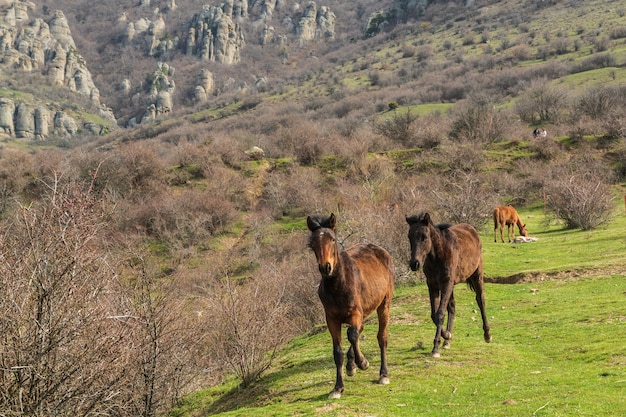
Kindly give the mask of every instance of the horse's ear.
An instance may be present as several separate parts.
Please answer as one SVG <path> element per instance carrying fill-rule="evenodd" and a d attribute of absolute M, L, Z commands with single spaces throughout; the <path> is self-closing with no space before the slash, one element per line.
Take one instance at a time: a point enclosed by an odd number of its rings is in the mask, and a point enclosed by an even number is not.
<path fill-rule="evenodd" d="M 417 216 L 413 215 L 414 216 L 405 216 L 406 221 L 409 225 L 413 224 L 417 222 Z"/>
<path fill-rule="evenodd" d="M 428 212 L 424 212 L 421 217 L 420 221 L 425 224 L 427 224 L 431 223 L 431 219 L 429 214 Z"/>
<path fill-rule="evenodd" d="M 329 226 L 328 227 L 333 230 L 335 230 L 336 222 L 336 217 L 333 212 L 332 214 L 331 212 L 330 218 L 329 216 L 328 222 Z"/>
<path fill-rule="evenodd" d="M 321 227 L 319 221 L 316 219 L 315 219 L 310 216 L 308 216 L 307 219 L 307 225 L 310 231 L 314 231 L 320 227 Z"/>

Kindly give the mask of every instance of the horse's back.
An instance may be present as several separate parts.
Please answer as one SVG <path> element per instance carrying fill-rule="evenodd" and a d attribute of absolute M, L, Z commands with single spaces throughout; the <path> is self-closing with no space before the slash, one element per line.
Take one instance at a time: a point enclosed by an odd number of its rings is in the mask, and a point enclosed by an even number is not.
<path fill-rule="evenodd" d="M 479 234 L 475 228 L 469 224 L 462 223 L 454 225 L 447 229 L 451 236 L 450 240 L 452 249 L 456 253 L 455 260 L 456 258 L 459 276 L 462 280 L 466 279 L 478 269 L 482 272 L 482 245 Z"/>
<path fill-rule="evenodd" d="M 393 292 L 394 278 L 394 268 L 393 259 L 387 250 L 377 245 L 371 244 L 359 244 L 353 246 L 346 250 L 358 271 L 360 291 L 362 295 L 363 307 L 366 315 L 378 307 L 384 298 L 388 296 L 390 297 Z"/>
<path fill-rule="evenodd" d="M 507 205 L 509 206 L 497 206 L 494 210 L 494 222 L 497 227 L 497 222 L 503 225 L 511 224 L 516 222 L 516 221 L 519 216 L 516 210 L 513 206 Z"/>

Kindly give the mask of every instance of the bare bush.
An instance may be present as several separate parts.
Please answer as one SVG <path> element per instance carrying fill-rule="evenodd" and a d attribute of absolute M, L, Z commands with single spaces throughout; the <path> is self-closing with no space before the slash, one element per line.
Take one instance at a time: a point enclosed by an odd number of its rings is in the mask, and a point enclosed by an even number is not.
<path fill-rule="evenodd" d="M 505 115 L 495 108 L 494 104 L 484 98 L 474 97 L 467 101 L 458 103 L 455 107 L 450 136 L 457 141 L 467 141 L 472 143 L 491 142 L 502 139 L 506 121 Z"/>
<path fill-rule="evenodd" d="M 588 158 L 584 158 L 577 161 L 573 161 L 565 165 L 554 168 L 549 179 L 545 183 L 545 190 L 547 207 L 556 218 L 563 220 L 567 228 L 579 228 L 583 230 L 589 230 L 599 226 L 609 221 L 613 210 L 613 196 L 607 181 L 607 174 L 608 170 L 597 162 Z"/>
<path fill-rule="evenodd" d="M 241 380 L 244 387 L 256 380 L 270 367 L 278 349 L 291 337 L 290 326 L 287 304 L 283 302 L 286 296 L 286 282 L 276 279 L 277 266 L 267 265 L 261 270 L 270 272 L 264 276 L 240 284 L 227 275 L 217 286 L 206 291 L 203 298 L 206 304 L 206 316 L 210 323 L 207 327 L 209 333 L 208 338 L 212 352 Z"/>
<path fill-rule="evenodd" d="M 0 285 L 3 289 L 3 295 L 0 299 L 0 399 L 4 412 L 13 415 L 46 416 L 79 416 L 116 413 L 121 378 L 125 375 L 125 358 L 120 343 L 127 332 L 111 319 L 109 292 L 114 274 L 105 254 L 99 251 L 102 228 L 105 220 L 102 201 L 75 184 L 64 185 L 53 177 L 47 184 L 49 192 L 39 204 L 21 207 L 11 221 L 4 224 L 0 233 Z"/>
<path fill-rule="evenodd" d="M 187 390 L 191 383 L 208 379 L 214 383 L 218 378 L 200 378 L 207 362 L 206 345 L 206 335 L 199 326 L 195 316 L 190 314 L 188 292 L 179 293 L 176 289 L 176 282 L 167 277 L 160 271 L 157 263 L 142 254 L 132 254 L 128 262 L 133 279 L 121 284 L 114 305 L 118 312 L 113 318 L 128 331 L 121 343 L 126 362 L 126 374 L 121 381 L 124 386 L 129 388 L 122 393 L 127 398 L 123 406 L 123 415 L 149 417 L 163 414 L 170 410 Z"/>
<path fill-rule="evenodd" d="M 398 112 L 400 111 L 395 110 L 391 118 L 376 122 L 373 127 L 376 132 L 392 140 L 404 145 L 409 146 L 413 143 L 413 135 L 414 125 L 418 117 L 409 110 Z"/>
<path fill-rule="evenodd" d="M 195 245 L 212 236 L 226 229 L 236 214 L 236 208 L 223 190 L 215 189 L 210 193 L 189 189 L 178 192 L 175 196 L 169 193 L 159 194 L 134 203 L 121 213 L 123 217 L 119 220 L 122 230 L 141 231 L 149 236 L 158 238 L 171 244 L 184 246 Z"/>
<path fill-rule="evenodd" d="M 468 223 L 480 230 L 489 220 L 491 215 L 491 211 L 498 201 L 497 196 L 488 191 L 481 178 L 473 174 L 454 172 L 442 179 L 442 186 L 433 186 L 431 190 L 435 200 L 436 210 L 442 221 L 456 223 Z"/>
<path fill-rule="evenodd" d="M 588 88 L 579 96 L 574 107 L 581 114 L 596 119 L 600 119 L 611 113 L 613 109 L 619 102 L 619 92 L 612 88 L 601 85 L 597 85 Z"/>
<path fill-rule="evenodd" d="M 556 122 L 563 116 L 563 112 L 567 105 L 568 96 L 566 91 L 560 88 L 550 85 L 546 79 L 541 79 L 531 82 L 525 92 L 515 105 L 515 110 L 521 119 L 528 123 L 545 122 Z"/>

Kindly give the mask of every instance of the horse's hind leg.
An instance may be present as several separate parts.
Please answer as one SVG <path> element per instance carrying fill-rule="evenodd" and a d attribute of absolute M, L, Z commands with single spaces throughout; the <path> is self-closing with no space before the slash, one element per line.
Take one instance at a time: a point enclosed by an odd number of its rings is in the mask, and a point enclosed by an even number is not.
<path fill-rule="evenodd" d="M 488 344 L 492 339 L 486 313 L 486 305 L 484 291 L 484 281 L 481 273 L 476 273 L 472 278 L 472 285 L 475 291 L 476 295 L 476 300 L 480 310 L 483 324 L 484 339 Z"/>
<path fill-rule="evenodd" d="M 443 348 L 449 350 L 452 337 L 452 332 L 455 315 L 455 304 L 454 293 L 452 292 L 447 308 L 448 316 L 446 330 L 441 332 L 444 339 Z"/>
<path fill-rule="evenodd" d="M 388 374 L 386 353 L 387 349 L 388 335 L 388 327 L 390 312 L 389 314 L 390 302 L 389 297 L 386 298 L 377 310 L 379 324 L 377 337 L 380 350 L 381 363 L 378 383 L 385 385 L 390 383 Z"/>

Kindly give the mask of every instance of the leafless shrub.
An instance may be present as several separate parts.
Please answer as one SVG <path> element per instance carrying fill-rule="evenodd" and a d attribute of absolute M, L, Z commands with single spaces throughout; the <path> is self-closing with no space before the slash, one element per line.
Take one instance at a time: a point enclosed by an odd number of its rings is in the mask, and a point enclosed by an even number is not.
<path fill-rule="evenodd" d="M 98 251 L 104 222 L 103 201 L 96 199 L 77 184 L 64 184 L 59 181 L 60 176 L 45 183 L 49 190 L 44 200 L 32 206 L 22 206 L 11 221 L 4 224 L 0 233 L 0 285 L 4 290 L 0 302 L 0 399 L 4 413 L 11 415 L 50 416 L 90 415 L 115 413 L 117 397 L 121 388 L 118 381 L 125 375 L 124 356 L 120 351 L 120 342 L 126 331 L 111 319 L 108 296 L 114 274 L 105 254 Z"/>
<path fill-rule="evenodd" d="M 235 217 L 236 211 L 234 205 L 223 191 L 215 189 L 210 192 L 202 192 L 197 190 L 187 189 L 181 191 L 175 195 L 162 194 L 138 204 L 135 210 L 144 215 L 136 217 L 137 224 L 143 225 L 148 234 L 170 242 L 180 242 L 186 246 L 200 243 L 205 239 L 220 232 L 224 231 Z"/>
<path fill-rule="evenodd" d="M 203 313 L 211 323 L 206 326 L 209 332 L 208 339 L 211 350 L 221 362 L 234 372 L 241 381 L 244 387 L 258 379 L 271 365 L 280 347 L 292 336 L 287 305 L 284 301 L 286 296 L 286 282 L 275 279 L 277 266 L 268 264 L 262 270 L 271 272 L 264 276 L 241 283 L 226 275 L 216 287 L 206 291 L 203 297 L 206 309 Z"/>
<path fill-rule="evenodd" d="M 528 123 L 541 122 L 556 122 L 562 117 L 563 111 L 567 106 L 568 96 L 566 91 L 560 88 L 552 86 L 544 79 L 532 81 L 525 92 L 515 105 L 515 110 L 521 119 Z"/>
<path fill-rule="evenodd" d="M 555 167 L 545 184 L 545 190 L 547 206 L 551 213 L 557 218 L 564 221 L 568 228 L 580 228 L 584 230 L 589 230 L 599 226 L 609 221 L 613 210 L 613 196 L 607 181 L 607 169 L 596 161 L 589 158 L 582 158 L 561 166 Z"/>
<path fill-rule="evenodd" d="M 619 103 L 619 93 L 613 88 L 599 85 L 588 88 L 579 96 L 574 107 L 580 114 L 596 119 L 602 118 L 611 113 L 612 109 Z"/>
<path fill-rule="evenodd" d="M 458 103 L 455 107 L 450 133 L 451 138 L 460 141 L 467 141 L 473 143 L 489 143 L 501 139 L 506 121 L 504 114 L 497 110 L 494 105 L 485 99 L 473 97 L 470 100 Z"/>
<path fill-rule="evenodd" d="M 119 311 L 113 318 L 127 329 L 124 339 L 120 341 L 126 361 L 126 374 L 120 382 L 127 388 L 121 393 L 127 397 L 123 407 L 124 415 L 143 416 L 147 417 L 163 414 L 172 408 L 181 397 L 192 382 L 208 379 L 214 383 L 218 378 L 202 378 L 201 374 L 207 363 L 206 342 L 207 335 L 202 332 L 194 315 L 190 314 L 188 291 L 181 293 L 176 289 L 176 282 L 163 274 L 155 264 L 142 254 L 133 254 L 127 263 L 132 278 L 118 287 L 118 296 L 113 306 Z"/>
<path fill-rule="evenodd" d="M 534 152 L 535 159 L 542 161 L 551 161 L 557 158 L 563 153 L 563 149 L 559 142 L 553 140 L 547 139 L 539 139 L 535 140 L 529 144 L 529 149 Z"/>
<path fill-rule="evenodd" d="M 435 148 L 444 143 L 448 140 L 447 133 L 449 128 L 448 123 L 448 118 L 436 115 L 431 115 L 422 117 L 416 127 L 414 135 L 415 135 L 415 144 L 420 147 L 428 149 Z"/>
<path fill-rule="evenodd" d="M 323 181 L 317 170 L 310 168 L 300 168 L 294 167 L 293 169 L 283 170 L 275 170 L 268 175 L 261 199 L 264 206 L 270 209 L 274 217 L 279 218 L 285 215 L 303 215 L 306 213 L 313 212 L 319 208 L 321 198 L 319 190 Z"/>
<path fill-rule="evenodd" d="M 489 221 L 492 208 L 498 201 L 496 196 L 488 191 L 482 179 L 474 174 L 463 173 L 459 172 L 454 172 L 443 178 L 441 186 L 436 186 L 434 183 L 431 191 L 435 200 L 436 210 L 443 222 L 460 223 L 468 223 L 474 226 L 475 228 L 480 229 Z"/>
<path fill-rule="evenodd" d="M 467 173 L 476 173 L 480 171 L 485 161 L 484 147 L 479 144 L 465 142 L 463 143 L 456 143 L 443 147 L 437 149 L 436 159 L 442 166 L 451 167 L 450 170 L 455 171 L 459 171 Z"/>
<path fill-rule="evenodd" d="M 557 55 L 562 55 L 568 53 L 570 48 L 572 44 L 571 40 L 565 37 L 559 37 L 550 42 L 550 47 L 554 50 Z"/>
<path fill-rule="evenodd" d="M 405 145 L 409 145 L 413 143 L 413 135 L 414 125 L 418 117 L 409 110 L 405 111 L 394 111 L 391 118 L 374 123 L 373 128 L 376 132 L 392 140 Z"/>

